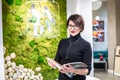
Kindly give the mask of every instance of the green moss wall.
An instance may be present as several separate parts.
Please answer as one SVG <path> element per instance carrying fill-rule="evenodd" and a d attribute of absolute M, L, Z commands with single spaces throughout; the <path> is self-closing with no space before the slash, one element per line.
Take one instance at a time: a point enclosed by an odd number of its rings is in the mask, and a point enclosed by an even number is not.
<path fill-rule="evenodd" d="M 57 78 L 58 77 L 57 70 L 52 69 L 48 66 L 45 58 L 48 57 L 54 58 L 57 48 L 57 46 L 60 40 L 67 37 L 66 26 L 66 0 L 55 0 L 55 3 L 49 2 L 51 3 L 39 3 L 41 2 L 35 3 L 36 2 L 27 3 L 26 0 L 2 0 L 2 12 L 3 30 L 3 37 L 4 47 L 6 47 L 6 51 L 5 56 L 7 56 L 11 54 L 12 52 L 16 53 L 16 58 L 13 60 L 15 61 L 17 65 L 22 64 L 26 67 L 28 68 L 32 68 L 33 70 L 37 67 L 41 67 L 42 68 L 41 72 L 44 78 L 44 80 L 53 80 Z M 40 20 L 42 22 L 38 22 L 43 26 L 44 29 L 44 32 L 40 34 L 40 31 L 36 31 L 39 35 L 36 36 L 35 37 L 33 28 L 36 22 L 37 18 L 28 11 L 30 10 L 32 5 L 35 5 L 34 8 L 39 9 L 41 13 L 38 14 L 43 14 L 42 15 L 42 19 L 41 17 Z M 45 16 L 48 14 L 42 13 L 42 9 L 39 8 L 38 5 L 42 6 L 46 5 L 49 9 L 53 18 L 53 22 L 50 22 L 50 20 Z M 50 26 L 52 27 L 51 32 L 48 32 L 46 27 L 48 22 Z M 32 0 L 34 1 L 36 0 Z M 35 13 L 37 14 L 39 13 Z M 47 23 L 47 19 L 48 21 Z"/>

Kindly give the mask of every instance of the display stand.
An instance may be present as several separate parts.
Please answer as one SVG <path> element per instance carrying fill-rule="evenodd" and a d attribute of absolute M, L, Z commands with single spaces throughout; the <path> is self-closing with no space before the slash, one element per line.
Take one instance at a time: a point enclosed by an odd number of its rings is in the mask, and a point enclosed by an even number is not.
<path fill-rule="evenodd" d="M 99 64 L 104 64 L 104 68 L 103 68 L 106 72 L 107 70 L 107 63 L 105 59 L 102 60 L 102 61 L 98 59 L 94 59 L 94 66 L 96 64 L 101 65 Z M 94 70 L 102 70 L 100 69 L 94 68 L 96 69 Z"/>

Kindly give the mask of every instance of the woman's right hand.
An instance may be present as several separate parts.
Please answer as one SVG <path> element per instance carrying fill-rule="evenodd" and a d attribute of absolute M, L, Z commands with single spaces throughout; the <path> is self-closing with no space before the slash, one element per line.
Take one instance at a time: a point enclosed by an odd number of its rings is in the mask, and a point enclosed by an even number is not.
<path fill-rule="evenodd" d="M 53 60 L 49 58 L 46 58 L 49 66 L 55 69 L 56 69 L 56 61 Z"/>

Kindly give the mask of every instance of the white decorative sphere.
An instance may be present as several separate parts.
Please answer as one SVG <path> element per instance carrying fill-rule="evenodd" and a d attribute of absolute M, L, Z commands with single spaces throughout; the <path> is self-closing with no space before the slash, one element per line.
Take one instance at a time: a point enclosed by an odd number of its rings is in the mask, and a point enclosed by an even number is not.
<path fill-rule="evenodd" d="M 26 76 L 29 77 L 30 77 L 30 73 L 26 73 Z"/>
<path fill-rule="evenodd" d="M 13 70 L 10 66 L 8 69 L 8 72 L 12 72 Z"/>
<path fill-rule="evenodd" d="M 41 73 L 39 73 L 38 76 L 41 77 L 42 77 Z"/>
<path fill-rule="evenodd" d="M 15 72 L 13 75 L 13 80 L 15 80 L 17 78 L 17 74 Z"/>
<path fill-rule="evenodd" d="M 35 79 L 39 80 L 39 77 L 36 75 L 35 74 Z"/>
<path fill-rule="evenodd" d="M 39 67 L 37 67 L 36 70 L 38 72 L 42 69 Z"/>
<path fill-rule="evenodd" d="M 22 75 L 22 72 L 18 71 L 16 72 L 18 76 Z"/>
<path fill-rule="evenodd" d="M 10 61 L 11 59 L 11 57 L 10 56 L 6 56 L 5 59 L 5 61 Z"/>
<path fill-rule="evenodd" d="M 13 62 L 12 61 L 11 66 L 14 70 L 16 68 L 16 64 L 17 63 Z"/>
<path fill-rule="evenodd" d="M 6 69 L 8 67 L 7 64 L 4 64 L 4 68 Z"/>
<path fill-rule="evenodd" d="M 29 72 L 33 71 L 31 70 L 33 69 L 28 69 Z"/>
<path fill-rule="evenodd" d="M 8 71 L 9 70 L 5 69 L 5 73 L 7 76 L 8 72 Z"/>
<path fill-rule="evenodd" d="M 8 80 L 9 76 L 8 78 L 8 75 L 5 75 L 5 80 Z"/>
<path fill-rule="evenodd" d="M 7 75 L 11 78 L 13 77 L 13 72 L 11 72 Z"/>
<path fill-rule="evenodd" d="M 41 75 L 40 79 L 43 80 L 43 77 Z"/>
<path fill-rule="evenodd" d="M 27 75 L 26 77 L 25 75 L 24 80 L 29 80 Z"/>
<path fill-rule="evenodd" d="M 31 75 L 30 78 L 31 79 L 29 80 L 34 79 L 34 75 Z"/>
<path fill-rule="evenodd" d="M 30 72 L 33 76 L 35 72 L 33 71 Z"/>
<path fill-rule="evenodd" d="M 16 56 L 16 54 L 15 53 L 11 53 L 10 56 L 13 60 Z"/>
<path fill-rule="evenodd" d="M 7 66 L 11 66 L 11 61 L 8 61 L 6 62 Z"/>
<path fill-rule="evenodd" d="M 24 67 L 23 72 L 28 72 L 28 70 L 29 69 L 25 68 Z"/>
<path fill-rule="evenodd" d="M 10 80 L 14 80 L 11 78 L 7 79 Z"/>
<path fill-rule="evenodd" d="M 24 67 L 24 65 L 20 64 L 19 67 L 19 69 L 23 69 Z"/>

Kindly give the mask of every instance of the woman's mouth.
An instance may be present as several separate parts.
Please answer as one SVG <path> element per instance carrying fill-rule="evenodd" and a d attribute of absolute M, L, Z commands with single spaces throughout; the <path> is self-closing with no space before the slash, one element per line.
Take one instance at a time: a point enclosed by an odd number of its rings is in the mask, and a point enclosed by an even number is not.
<path fill-rule="evenodd" d="M 71 33 L 75 33 L 75 31 L 71 31 Z"/>

